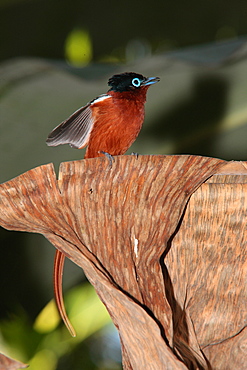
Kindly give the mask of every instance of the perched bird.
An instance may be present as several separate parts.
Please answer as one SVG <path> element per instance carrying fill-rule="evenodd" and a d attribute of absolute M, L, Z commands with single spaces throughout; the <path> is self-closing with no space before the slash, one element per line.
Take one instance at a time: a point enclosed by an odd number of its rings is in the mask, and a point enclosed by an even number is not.
<path fill-rule="evenodd" d="M 146 99 L 146 94 L 149 86 L 159 81 L 159 77 L 151 77 L 147 78 L 140 74 L 132 72 L 113 75 L 109 80 L 108 84 L 110 88 L 107 93 L 101 95 L 73 113 L 70 117 L 53 129 L 46 140 L 47 145 L 52 146 L 57 146 L 63 144 L 69 144 L 71 147 L 80 149 L 87 146 L 86 152 L 84 158 L 90 158 L 102 156 L 106 154 L 112 156 L 124 154 L 136 139 L 141 129 L 144 119 L 145 112 L 144 107 Z M 62 290 L 62 275 L 65 256 L 60 251 L 56 251 L 54 266 L 54 287 L 56 303 L 61 316 L 72 336 L 75 336 L 75 332 L 67 317 L 63 303 Z"/>

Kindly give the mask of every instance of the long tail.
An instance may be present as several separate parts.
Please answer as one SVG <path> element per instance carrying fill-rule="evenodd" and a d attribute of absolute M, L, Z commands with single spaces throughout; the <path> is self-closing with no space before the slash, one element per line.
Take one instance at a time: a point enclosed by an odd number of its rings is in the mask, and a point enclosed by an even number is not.
<path fill-rule="evenodd" d="M 55 299 L 58 310 L 61 317 L 72 337 L 76 337 L 76 333 L 72 325 L 69 320 L 68 316 L 67 316 L 64 304 L 62 288 L 62 280 L 64 263 L 65 259 L 65 255 L 61 252 L 57 250 L 56 251 L 56 252 L 54 260 L 54 268 L 53 273 L 54 273 L 53 277 L 54 291 Z"/>
<path fill-rule="evenodd" d="M 53 272 L 54 272 L 53 278 L 54 292 L 56 304 L 60 315 L 63 321 L 73 338 L 77 335 L 72 325 L 69 320 L 68 316 L 67 316 L 64 304 L 62 287 L 63 267 L 64 267 L 65 255 L 61 252 L 57 250 L 56 251 L 56 252 L 54 260 L 54 268 Z M 98 154 L 101 155 L 106 155 L 109 160 L 110 164 L 110 168 L 112 166 L 112 162 L 114 159 L 110 154 L 103 152 Z M 91 158 L 87 148 L 87 150 L 85 154 L 84 159 L 89 158 Z"/>

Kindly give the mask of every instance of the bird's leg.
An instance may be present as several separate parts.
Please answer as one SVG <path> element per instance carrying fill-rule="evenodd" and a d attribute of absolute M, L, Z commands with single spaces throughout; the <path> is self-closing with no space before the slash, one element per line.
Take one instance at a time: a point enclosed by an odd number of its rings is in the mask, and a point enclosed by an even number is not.
<path fill-rule="evenodd" d="M 99 151 L 99 153 L 101 153 L 105 155 L 109 161 L 109 165 L 111 169 L 112 167 L 112 165 L 114 161 L 114 157 L 110 154 L 106 152 L 102 151 Z"/>
<path fill-rule="evenodd" d="M 133 155 L 137 158 L 135 159 L 138 159 L 139 155 L 139 153 L 133 152 L 130 154 Z"/>

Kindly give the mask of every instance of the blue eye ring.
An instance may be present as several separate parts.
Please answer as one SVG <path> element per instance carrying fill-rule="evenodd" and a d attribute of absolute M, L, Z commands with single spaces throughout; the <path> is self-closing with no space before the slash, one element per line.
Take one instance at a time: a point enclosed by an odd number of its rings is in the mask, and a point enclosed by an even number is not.
<path fill-rule="evenodd" d="M 132 85 L 137 88 L 140 87 L 141 83 L 141 80 L 140 79 L 136 77 L 137 78 L 133 78 L 132 81 Z"/>

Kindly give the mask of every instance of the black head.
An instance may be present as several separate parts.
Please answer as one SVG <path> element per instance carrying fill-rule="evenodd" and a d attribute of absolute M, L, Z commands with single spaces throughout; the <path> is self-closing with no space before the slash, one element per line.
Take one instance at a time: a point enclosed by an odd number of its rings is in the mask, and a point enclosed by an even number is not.
<path fill-rule="evenodd" d="M 139 74 L 132 72 L 125 72 L 125 73 L 113 75 L 109 80 L 107 85 L 111 86 L 111 87 L 109 91 L 121 92 L 126 91 L 132 91 L 140 88 L 144 86 L 150 85 L 159 81 L 160 79 L 157 77 L 153 77 L 147 78 L 140 74 Z"/>

